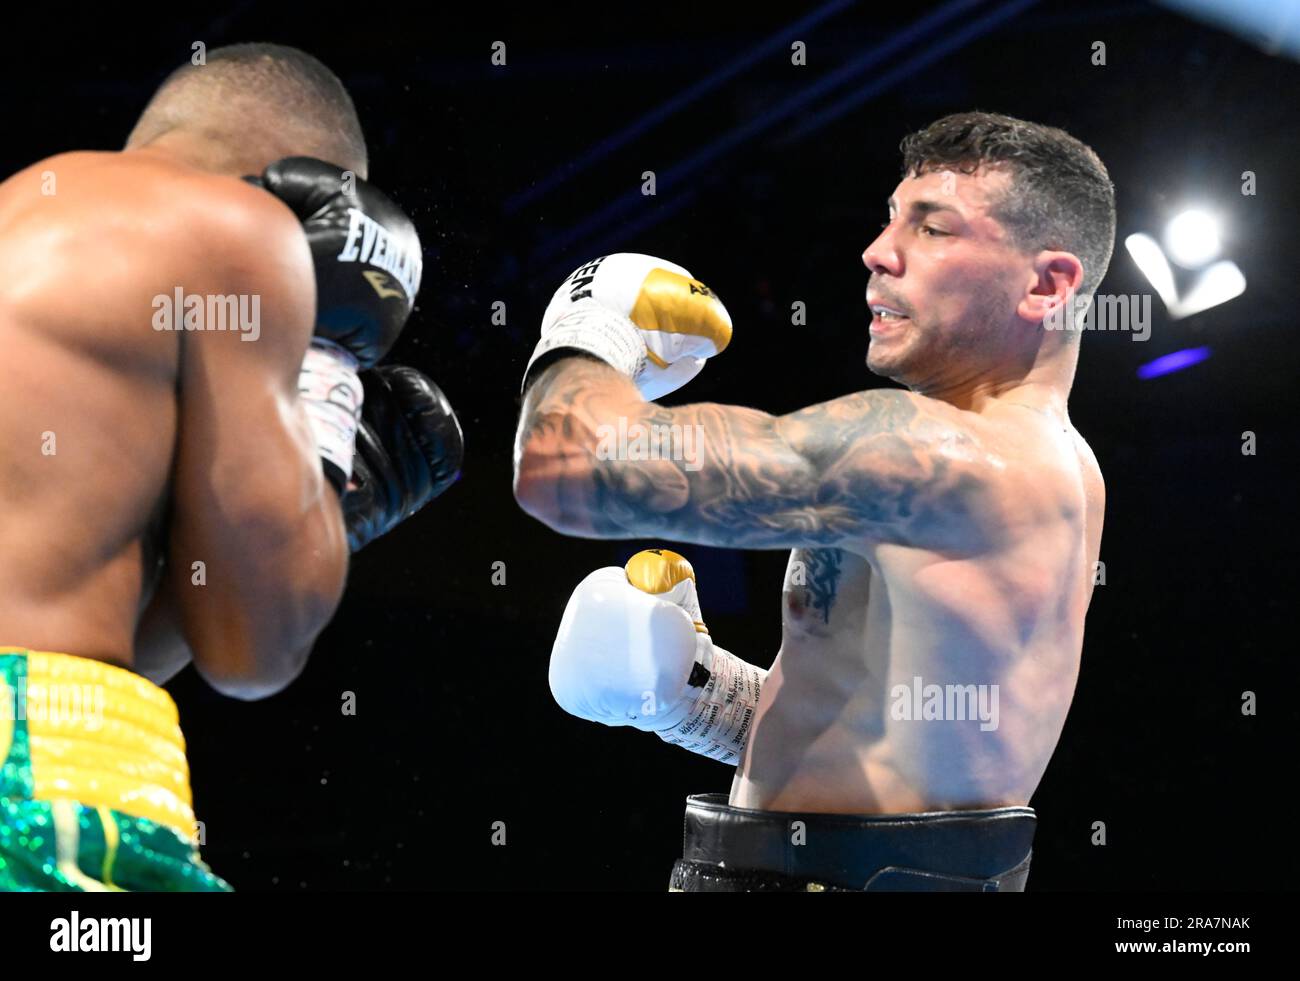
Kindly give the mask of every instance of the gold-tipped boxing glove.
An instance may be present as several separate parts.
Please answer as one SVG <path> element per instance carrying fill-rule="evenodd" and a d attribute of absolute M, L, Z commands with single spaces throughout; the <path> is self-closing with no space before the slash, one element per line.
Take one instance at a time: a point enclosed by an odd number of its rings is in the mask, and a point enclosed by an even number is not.
<path fill-rule="evenodd" d="M 724 763 L 738 764 L 747 741 L 767 671 L 745 662 L 713 643 L 701 617 L 693 568 L 680 554 L 664 549 L 650 549 L 634 555 L 624 568 L 608 567 L 593 571 L 575 590 L 566 607 L 551 656 L 549 683 L 557 703 L 572 715 L 613 726 L 631 726 L 656 733 L 662 740 Z"/>
<path fill-rule="evenodd" d="M 602 360 L 632 379 L 645 399 L 654 400 L 683 386 L 699 372 L 708 358 L 724 350 L 731 338 L 732 324 L 728 312 L 715 294 L 680 265 L 655 257 L 633 253 L 618 253 L 594 259 L 574 272 L 555 293 L 543 316 L 540 340 L 526 369 L 523 387 L 544 367 L 563 355 L 579 350 Z"/>

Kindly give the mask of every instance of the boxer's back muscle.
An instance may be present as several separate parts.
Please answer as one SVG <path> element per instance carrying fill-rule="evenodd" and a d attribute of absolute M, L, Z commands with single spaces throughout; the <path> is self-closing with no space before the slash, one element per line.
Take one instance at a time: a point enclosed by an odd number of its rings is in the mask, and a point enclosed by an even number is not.
<path fill-rule="evenodd" d="M 186 202 L 215 178 L 183 172 L 131 154 L 73 153 L 46 159 L 0 185 L 0 402 L 0 644 L 64 651 L 130 665 L 135 620 L 150 569 L 153 544 L 146 541 L 164 499 L 175 439 L 178 334 L 153 329 L 154 297 L 188 285 L 204 233 Z"/>
<path fill-rule="evenodd" d="M 988 522 L 995 546 L 965 555 L 881 543 L 861 550 L 797 549 L 790 555 L 783 598 L 783 645 L 764 689 L 757 722 L 733 789 L 733 803 L 748 807 L 863 812 L 973 808 L 1027 803 L 1057 743 L 1077 679 L 1083 627 L 1101 535 L 1103 489 L 1096 461 L 1082 439 L 1017 406 L 978 422 L 982 444 L 996 447 L 1007 464 L 1004 483 L 992 490 L 997 514 L 971 517 Z M 982 732 L 978 723 L 901 720 L 898 693 L 916 689 L 920 685 L 981 684 L 990 702 L 997 685 L 997 725 Z"/>

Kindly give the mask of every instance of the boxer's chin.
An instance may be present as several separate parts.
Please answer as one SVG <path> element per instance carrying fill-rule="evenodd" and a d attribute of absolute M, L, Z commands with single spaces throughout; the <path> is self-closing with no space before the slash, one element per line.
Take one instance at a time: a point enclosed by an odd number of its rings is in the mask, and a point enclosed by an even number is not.
<path fill-rule="evenodd" d="M 879 342 L 873 339 L 869 344 L 866 359 L 866 367 L 874 374 L 904 384 L 907 371 L 907 352 L 895 345 Z"/>

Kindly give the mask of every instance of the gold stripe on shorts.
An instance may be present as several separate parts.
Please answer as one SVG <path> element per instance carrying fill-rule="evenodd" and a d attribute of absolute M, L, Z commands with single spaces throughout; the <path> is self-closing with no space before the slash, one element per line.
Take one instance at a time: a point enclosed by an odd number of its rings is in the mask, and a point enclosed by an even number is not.
<path fill-rule="evenodd" d="M 175 704 L 165 691 L 133 672 L 95 660 L 56 653 L 28 651 L 27 656 L 27 719 L 35 800 L 73 800 L 93 808 L 102 807 L 169 826 L 188 839 L 193 837 L 195 825 L 184 741 Z"/>

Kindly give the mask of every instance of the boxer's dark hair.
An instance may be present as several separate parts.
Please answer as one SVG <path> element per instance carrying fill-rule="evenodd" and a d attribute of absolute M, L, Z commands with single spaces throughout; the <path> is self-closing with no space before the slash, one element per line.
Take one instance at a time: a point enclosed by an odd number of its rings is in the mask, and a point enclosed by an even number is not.
<path fill-rule="evenodd" d="M 1011 187 L 991 213 L 1006 229 L 1016 247 L 1025 251 L 1054 250 L 1071 252 L 1081 260 L 1084 275 L 1077 296 L 1091 299 L 1105 274 L 1114 248 L 1116 221 L 1114 189 L 1104 165 L 1092 149 L 1063 130 L 994 113 L 974 111 L 946 116 L 901 140 L 904 178 L 945 169 L 971 174 L 982 165 L 1004 165 L 1010 173 Z M 1077 339 L 1081 331 L 1064 331 L 1067 337 Z"/>
<path fill-rule="evenodd" d="M 146 144 L 168 130 L 187 125 L 202 126 L 228 106 L 255 104 L 273 120 L 310 132 L 317 148 L 310 154 L 349 169 L 365 170 L 367 162 L 366 143 L 352 99 L 338 77 L 318 59 L 296 48 L 268 43 L 241 43 L 208 50 L 202 64 L 187 63 L 174 71 L 161 83 L 129 138 L 127 146 Z"/>

